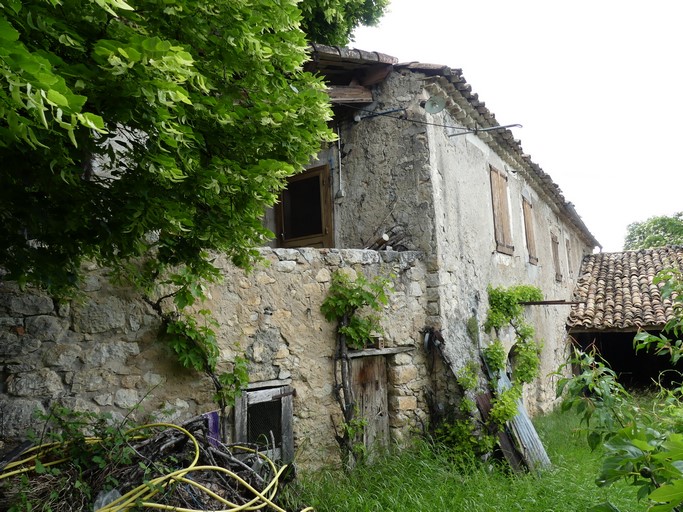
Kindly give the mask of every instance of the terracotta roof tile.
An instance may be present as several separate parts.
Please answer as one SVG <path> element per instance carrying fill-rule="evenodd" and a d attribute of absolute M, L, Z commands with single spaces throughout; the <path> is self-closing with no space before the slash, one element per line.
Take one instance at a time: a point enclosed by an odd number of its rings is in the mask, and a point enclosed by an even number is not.
<path fill-rule="evenodd" d="M 641 327 L 650 327 L 661 328 L 674 314 L 670 299 L 662 299 L 658 286 L 653 283 L 654 276 L 661 270 L 669 268 L 683 270 L 683 247 L 666 247 L 662 248 L 612 253 L 601 253 L 588 255 L 583 260 L 574 294 L 573 300 L 580 303 L 573 306 L 567 321 L 568 328 L 572 331 L 634 330 Z"/>

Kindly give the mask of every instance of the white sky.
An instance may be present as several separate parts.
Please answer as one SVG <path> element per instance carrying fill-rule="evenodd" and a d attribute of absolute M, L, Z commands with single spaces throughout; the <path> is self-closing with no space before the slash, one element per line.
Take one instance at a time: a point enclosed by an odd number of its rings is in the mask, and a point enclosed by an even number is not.
<path fill-rule="evenodd" d="M 683 121 L 683 2 L 678 0 L 573 0 L 563 3 L 545 0 L 391 0 L 389 10 L 376 28 L 359 27 L 350 46 L 396 56 L 400 62 L 417 61 L 462 68 L 464 76 L 501 125 L 519 123 L 524 127 L 511 129 L 526 151 L 556 182 L 606 251 L 621 251 L 627 224 L 657 215 L 670 215 L 683 209 L 683 171 L 681 161 Z"/>

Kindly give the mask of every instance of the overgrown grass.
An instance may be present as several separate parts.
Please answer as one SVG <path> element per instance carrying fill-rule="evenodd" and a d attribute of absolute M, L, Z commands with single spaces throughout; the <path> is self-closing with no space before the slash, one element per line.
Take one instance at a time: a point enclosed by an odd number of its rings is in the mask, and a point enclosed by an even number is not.
<path fill-rule="evenodd" d="M 636 502 L 635 490 L 622 485 L 599 489 L 594 482 L 600 468 L 600 453 L 590 453 L 582 434 L 578 432 L 578 420 L 573 414 L 557 412 L 537 420 L 537 428 L 554 466 L 538 474 L 513 474 L 503 464 L 477 461 L 455 461 L 452 453 L 442 450 L 435 450 L 426 442 L 417 442 L 412 448 L 383 457 L 373 464 L 358 468 L 348 475 L 334 469 L 302 476 L 288 491 L 291 510 L 301 509 L 305 505 L 314 506 L 317 512 L 336 511 L 355 512 L 393 511 L 400 512 L 451 511 L 466 512 L 579 512 L 606 501 L 610 501 L 623 511 L 645 510 L 645 504 Z"/>

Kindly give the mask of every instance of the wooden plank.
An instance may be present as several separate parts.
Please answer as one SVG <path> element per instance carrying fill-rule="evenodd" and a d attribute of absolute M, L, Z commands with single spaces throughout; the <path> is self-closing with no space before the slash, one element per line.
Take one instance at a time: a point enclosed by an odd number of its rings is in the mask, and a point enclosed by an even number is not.
<path fill-rule="evenodd" d="M 371 90 L 361 85 L 349 85 L 345 86 L 335 85 L 329 85 L 327 90 L 331 103 L 364 104 L 372 103 L 373 99 Z"/>
<path fill-rule="evenodd" d="M 235 413 L 235 432 L 234 439 L 238 442 L 244 442 L 248 441 L 248 426 L 247 422 L 248 418 L 248 394 L 245 390 L 236 400 L 234 409 Z"/>
<path fill-rule="evenodd" d="M 352 366 L 352 384 L 359 416 L 367 421 L 364 430 L 363 441 L 370 454 L 375 447 L 387 447 L 389 442 L 389 422 L 386 359 L 382 356 L 360 358 L 354 360 Z"/>
<path fill-rule="evenodd" d="M 280 390 L 286 395 L 281 397 L 281 422 L 282 444 L 282 449 L 281 454 L 282 458 L 282 462 L 287 463 L 293 461 L 294 457 L 293 415 L 293 389 L 289 386 L 285 386 Z"/>
<path fill-rule="evenodd" d="M 406 346 L 402 347 L 394 347 L 379 349 L 373 349 L 353 350 L 348 352 L 348 357 L 352 359 L 362 357 L 371 357 L 380 356 L 391 355 L 413 351 L 415 350 L 415 347 L 409 347 Z"/>

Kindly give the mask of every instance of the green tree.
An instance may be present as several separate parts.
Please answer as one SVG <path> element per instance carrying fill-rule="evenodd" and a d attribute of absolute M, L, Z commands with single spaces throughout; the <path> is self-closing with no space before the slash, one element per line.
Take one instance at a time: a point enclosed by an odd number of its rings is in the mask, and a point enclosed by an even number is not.
<path fill-rule="evenodd" d="M 298 172 L 333 134 L 326 125 L 331 113 L 322 81 L 301 69 L 308 56 L 306 36 L 300 29 L 301 14 L 296 0 L 184 0 L 0 0 L 0 265 L 0 279 L 39 285 L 56 294 L 72 291 L 78 283 L 83 261 L 93 261 L 138 285 L 165 323 L 170 345 L 184 366 L 208 373 L 216 389 L 216 401 L 224 408 L 246 380 L 246 361 L 238 356 L 231 371 L 217 375 L 218 347 L 210 311 L 181 312 L 205 297 L 204 283 L 220 276 L 211 255 L 221 251 L 238 266 L 248 267 L 258 255 L 254 248 L 270 236 L 261 221 L 264 209 L 274 203 L 288 176 Z M 173 299 L 175 308 L 163 305 Z"/>
<path fill-rule="evenodd" d="M 628 225 L 624 245 L 624 250 L 634 250 L 661 247 L 669 245 L 683 245 L 683 212 L 678 212 L 670 216 L 655 216 L 641 222 L 635 222 Z"/>
<path fill-rule="evenodd" d="M 302 14 L 302 27 L 312 42 L 333 45 L 347 45 L 352 39 L 352 32 L 359 25 L 375 25 L 384 13 L 389 0 L 301 0 L 300 7 Z"/>
<path fill-rule="evenodd" d="M 188 275 L 209 278 L 216 275 L 208 251 L 223 251 L 238 265 L 248 266 L 268 233 L 260 224 L 264 208 L 274 203 L 287 177 L 301 169 L 331 134 L 325 124 L 331 117 L 322 81 L 302 71 L 308 42 L 299 27 L 300 15 L 296 0 L 136 0 L 128 3 L 124 0 L 0 0 L 0 180 L 0 265 L 7 279 L 36 283 L 53 290 L 67 289 L 77 281 L 82 260 L 92 260 L 118 271 L 131 271 L 131 262 L 147 256 L 145 265 L 135 267 L 139 281 L 148 284 L 170 267 L 184 266 Z M 178 276 L 181 285 L 192 281 Z"/>

